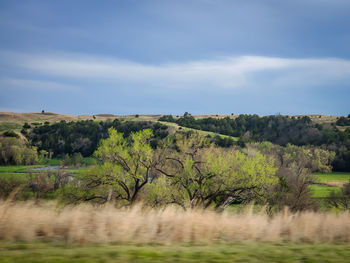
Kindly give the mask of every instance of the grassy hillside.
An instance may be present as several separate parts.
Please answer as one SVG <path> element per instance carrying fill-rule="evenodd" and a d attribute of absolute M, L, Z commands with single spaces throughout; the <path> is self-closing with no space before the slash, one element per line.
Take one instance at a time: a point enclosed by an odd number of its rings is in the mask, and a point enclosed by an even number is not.
<path fill-rule="evenodd" d="M 147 121 L 156 122 L 163 115 L 118 115 L 108 114 L 86 115 L 80 115 L 76 116 L 72 115 L 66 115 L 54 113 L 14 113 L 0 112 L 0 134 L 8 130 L 12 130 L 19 133 L 22 127 L 25 122 L 29 123 L 42 124 L 46 122 L 52 123 L 57 122 L 64 120 L 68 122 L 72 121 L 87 120 L 104 121 L 117 119 L 129 121 Z M 179 126 L 178 124 L 165 122 L 160 122 L 170 127 L 170 132 L 172 133 L 177 130 L 181 129 L 185 131 L 192 130 L 197 131 L 204 135 L 204 136 L 208 135 L 213 136 L 218 135 L 217 133 L 198 130 Z M 229 116 L 232 117 L 231 115 L 197 115 L 196 118 L 213 117 L 221 118 Z M 237 141 L 237 138 L 225 135 L 219 134 L 223 137 L 230 137 Z"/>

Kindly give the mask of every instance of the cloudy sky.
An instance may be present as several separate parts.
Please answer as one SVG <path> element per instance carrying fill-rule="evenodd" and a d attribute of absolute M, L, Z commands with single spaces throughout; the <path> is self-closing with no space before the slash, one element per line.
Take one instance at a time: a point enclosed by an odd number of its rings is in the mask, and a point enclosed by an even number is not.
<path fill-rule="evenodd" d="M 288 115 L 311 113 L 341 115 L 350 114 L 350 0 L 152 0 L 76 1 L 56 0 L 0 0 L 0 111 L 23 112 L 37 112 L 42 110 L 70 114 L 95 114 L 102 113 L 125 114 L 182 114 L 187 111 L 193 114 L 206 114 L 254 113 L 265 115 L 279 113 Z"/>

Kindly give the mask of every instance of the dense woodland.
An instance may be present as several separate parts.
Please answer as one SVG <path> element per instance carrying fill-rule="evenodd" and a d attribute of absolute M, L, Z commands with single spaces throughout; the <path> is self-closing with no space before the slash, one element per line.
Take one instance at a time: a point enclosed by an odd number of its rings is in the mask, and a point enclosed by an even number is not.
<path fill-rule="evenodd" d="M 92 121 L 86 121 L 68 122 L 62 121 L 51 125 L 47 123 L 41 126 L 37 126 L 30 130 L 30 124 L 25 124 L 22 131 L 31 142 L 31 144 L 40 150 L 44 150 L 48 152 L 52 152 L 54 157 L 61 156 L 67 154 L 71 155 L 75 153 L 80 153 L 85 157 L 91 156 L 96 149 L 100 140 L 106 138 L 108 135 L 108 129 L 112 127 L 123 133 L 125 137 L 128 137 L 130 133 L 149 128 L 152 130 L 154 135 L 151 141 L 151 145 L 155 148 L 160 141 L 168 135 L 167 126 L 157 123 L 140 121 L 136 122 L 128 121 L 121 121 L 116 119 L 112 121 L 102 121 L 98 122 Z"/>
<path fill-rule="evenodd" d="M 340 130 L 333 124 L 322 125 L 317 123 L 312 122 L 310 118 L 306 116 L 302 117 L 272 116 L 259 117 L 258 115 L 240 115 L 234 119 L 227 117 L 222 119 L 214 118 L 210 118 L 196 119 L 187 113 L 182 117 L 178 118 L 168 115 L 161 118 L 160 121 L 173 122 L 182 126 L 207 131 L 209 131 L 241 138 L 238 143 L 242 146 L 247 142 L 256 142 L 268 141 L 283 146 L 290 144 L 301 146 L 306 145 L 318 146 L 324 149 L 336 152 L 336 156 L 332 164 L 335 171 L 350 171 L 350 129 Z M 349 122 L 350 118 L 343 117 L 338 119 L 337 126 L 339 121 L 342 124 Z M 224 147 L 227 143 L 230 146 L 228 142 L 221 142 Z"/>

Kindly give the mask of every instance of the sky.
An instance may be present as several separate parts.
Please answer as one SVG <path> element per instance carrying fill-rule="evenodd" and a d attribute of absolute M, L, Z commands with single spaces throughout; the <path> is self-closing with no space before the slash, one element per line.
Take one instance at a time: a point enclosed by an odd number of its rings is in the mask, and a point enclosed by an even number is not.
<path fill-rule="evenodd" d="M 251 114 L 270 115 L 278 113 L 287 115 L 310 114 L 349 115 L 350 108 L 350 0 L 138 0 L 91 1 L 87 0 L 0 0 L 0 111 L 17 112 L 53 112 L 73 115 L 108 113 L 120 115 L 135 114 L 171 114 L 178 115 L 188 112 L 195 114 Z"/>

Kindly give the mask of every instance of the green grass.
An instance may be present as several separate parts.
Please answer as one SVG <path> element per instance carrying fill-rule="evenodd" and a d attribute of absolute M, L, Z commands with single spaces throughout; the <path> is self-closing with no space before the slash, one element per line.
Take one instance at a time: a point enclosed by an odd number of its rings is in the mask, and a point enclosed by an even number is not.
<path fill-rule="evenodd" d="M 335 183 L 333 182 L 345 183 L 350 181 L 350 173 L 340 172 L 332 172 L 330 173 L 314 173 L 317 179 L 319 184 L 310 186 L 310 188 L 313 192 L 313 197 L 318 198 L 325 198 L 329 196 L 332 191 L 340 191 L 341 188 L 336 186 L 332 186 L 324 185 L 331 182 Z"/>
<path fill-rule="evenodd" d="M 61 161 L 60 159 L 54 158 L 52 159 L 51 159 L 46 162 L 41 162 L 40 164 L 32 165 L 5 165 L 7 166 L 0 165 L 0 174 L 2 175 L 6 173 L 7 174 L 23 173 L 27 173 L 32 169 L 43 167 L 52 166 L 59 166 Z M 83 165 L 90 166 L 96 164 L 96 160 L 91 157 L 87 157 L 83 159 Z M 82 168 L 73 168 L 65 169 L 65 171 L 74 172 L 86 170 L 88 168 L 83 166 Z M 41 171 L 31 171 L 34 172 L 43 172 Z"/>
<path fill-rule="evenodd" d="M 43 262 L 47 263 L 54 262 L 74 262 L 78 263 L 87 262 L 102 262 L 106 263 L 113 262 L 137 262 L 141 263 L 150 262 L 224 262 L 316 262 L 349 262 L 350 254 L 349 245 L 343 244 L 320 244 L 316 245 L 304 244 L 293 244 L 285 243 L 281 244 L 259 243 L 245 243 L 225 244 L 203 245 L 167 245 L 163 246 L 159 245 L 105 245 L 101 244 L 89 245 L 65 244 L 43 243 L 18 243 L 0 242 L 0 263 L 25 262 Z"/>
<path fill-rule="evenodd" d="M 0 122 L 0 133 L 2 133 L 9 130 L 16 130 L 18 131 L 22 129 L 22 125 L 20 123 L 12 122 Z"/>
<path fill-rule="evenodd" d="M 313 195 L 311 195 L 315 198 L 325 198 L 329 196 L 332 191 L 340 191 L 341 188 L 340 187 L 321 185 L 311 185 L 310 188 L 313 192 Z"/>
<path fill-rule="evenodd" d="M 46 165 L 37 164 L 39 165 L 14 165 L 4 166 L 0 166 L 0 173 L 25 173 L 29 171 L 31 169 L 36 168 L 43 167 Z"/>
<path fill-rule="evenodd" d="M 345 182 L 350 181 L 350 173 L 340 172 L 333 172 L 329 173 L 316 173 L 314 174 L 318 179 L 320 183 L 335 182 Z"/>

